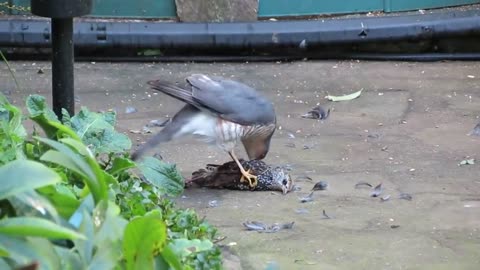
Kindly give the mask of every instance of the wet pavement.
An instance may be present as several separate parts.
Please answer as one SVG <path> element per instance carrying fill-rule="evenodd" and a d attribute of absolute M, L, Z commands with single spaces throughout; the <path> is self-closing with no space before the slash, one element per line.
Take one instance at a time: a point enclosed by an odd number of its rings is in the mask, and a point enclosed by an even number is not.
<path fill-rule="evenodd" d="M 480 157 L 480 137 L 467 135 L 480 120 L 480 62 L 449 62 L 427 63 L 337 61 L 309 62 L 309 61 L 287 63 L 190 64 L 114 63 L 77 63 L 76 68 L 76 104 L 95 110 L 117 109 L 118 113 L 118 128 L 137 142 L 145 141 L 151 134 L 133 134 L 154 119 L 163 120 L 175 113 L 183 105 L 178 101 L 150 90 L 145 81 L 158 78 L 180 81 L 193 72 L 231 77 L 249 84 L 264 92 L 274 102 L 278 117 L 278 129 L 273 138 L 267 163 L 287 165 L 300 190 L 284 195 L 274 192 L 257 192 L 199 189 L 188 189 L 178 201 L 180 206 L 194 208 L 211 223 L 217 226 L 226 239 L 220 242 L 239 257 L 243 269 L 265 269 L 269 264 L 281 269 L 478 269 L 480 259 L 480 161 L 472 165 L 458 166 L 462 160 Z M 32 92 L 50 97 L 51 66 L 46 62 L 12 62 L 23 91 L 17 91 L 5 65 L 0 65 L 0 87 L 18 104 L 23 106 L 25 97 Z M 160 153 L 167 162 L 175 162 L 185 177 L 208 163 L 222 163 L 230 160 L 228 155 L 190 139 L 186 139 L 159 146 L 148 154 Z M 260 221 L 267 224 L 295 222 L 293 228 L 272 233 L 247 232 L 241 223 L 246 221 Z M 318 104 L 332 111 L 326 120 L 305 119 L 300 116 Z M 362 95 L 355 100 L 335 103 L 326 100 L 324 96 L 347 94 L 363 89 Z M 321 180 L 328 182 L 327 190 L 314 192 L 312 202 L 300 203 L 299 198 L 308 195 L 314 184 Z M 361 181 L 376 185 L 382 182 L 383 192 L 379 197 L 371 197 L 369 188 L 354 188 Z M 401 193 L 411 194 L 411 200 L 399 199 Z M 136 113 L 126 113 L 127 106 L 135 107 Z M 215 208 L 208 205 L 213 199 L 217 201 Z M 239 147 L 239 155 L 245 157 L 243 149 Z M 389 200 L 381 201 L 385 195 L 390 195 Z M 151 127 L 154 132 L 160 128 Z"/>

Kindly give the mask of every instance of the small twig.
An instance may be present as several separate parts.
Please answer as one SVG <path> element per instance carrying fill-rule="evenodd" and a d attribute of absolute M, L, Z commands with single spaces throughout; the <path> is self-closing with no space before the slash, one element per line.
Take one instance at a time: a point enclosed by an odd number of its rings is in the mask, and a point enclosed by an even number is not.
<path fill-rule="evenodd" d="M 20 91 L 20 87 L 15 75 L 12 68 L 11 67 L 9 63 L 1 50 L 0 51 L 0 56 L 7 66 L 8 69 L 14 80 L 18 91 Z"/>

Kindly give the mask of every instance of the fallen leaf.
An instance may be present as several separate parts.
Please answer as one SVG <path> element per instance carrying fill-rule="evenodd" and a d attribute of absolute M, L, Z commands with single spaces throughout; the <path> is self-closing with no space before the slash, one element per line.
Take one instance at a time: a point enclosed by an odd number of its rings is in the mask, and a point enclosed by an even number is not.
<path fill-rule="evenodd" d="M 359 97 L 360 96 L 363 89 L 349 95 L 337 96 L 327 95 L 325 98 L 331 101 L 337 102 L 338 101 L 347 101 L 352 100 Z"/>

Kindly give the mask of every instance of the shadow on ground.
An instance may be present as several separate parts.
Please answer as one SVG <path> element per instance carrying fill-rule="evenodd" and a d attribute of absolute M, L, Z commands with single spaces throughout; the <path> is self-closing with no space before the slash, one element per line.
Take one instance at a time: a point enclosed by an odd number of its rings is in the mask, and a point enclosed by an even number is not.
<path fill-rule="evenodd" d="M 192 72 L 226 76 L 246 82 L 267 94 L 275 104 L 280 121 L 266 162 L 287 165 L 301 190 L 285 195 L 269 192 L 250 192 L 198 189 L 190 189 L 177 201 L 181 206 L 194 208 L 227 237 L 221 244 L 230 245 L 229 249 L 239 256 L 243 269 L 265 269 L 270 262 L 280 269 L 477 269 L 480 262 L 480 165 L 457 166 L 466 157 L 477 158 L 480 151 L 480 138 L 467 135 L 480 120 L 480 64 L 476 62 L 437 63 L 371 62 L 344 61 L 340 62 L 304 62 L 286 63 L 198 64 L 163 64 L 81 63 L 76 65 L 76 105 L 98 110 L 116 109 L 119 113 L 119 128 L 139 144 L 152 135 L 134 134 L 130 130 L 139 130 L 151 120 L 171 116 L 183 104 L 171 98 L 151 91 L 145 84 L 147 80 L 160 78 L 180 81 Z M 14 83 L 4 66 L 0 67 L 0 85 L 16 103 L 22 105 L 26 96 L 32 92 L 49 96 L 51 69 L 49 63 L 15 62 L 13 66 L 25 92 L 14 91 Z M 185 177 L 208 163 L 222 163 L 229 160 L 227 155 L 191 140 L 183 140 L 158 147 L 149 154 L 159 152 L 167 161 L 177 163 Z M 249 220 L 261 221 L 267 223 L 296 221 L 293 229 L 272 233 L 246 232 L 241 223 Z M 363 180 L 374 185 L 382 182 L 389 199 L 383 203 L 380 198 L 369 197 L 369 189 L 356 189 L 355 184 Z M 332 110 L 329 118 L 323 122 L 299 117 L 318 103 Z M 361 89 L 363 93 L 357 100 L 331 104 L 323 96 L 350 93 Z M 315 193 L 313 202 L 302 204 L 298 198 L 307 195 L 316 181 L 328 181 L 329 189 Z M 412 195 L 412 201 L 398 199 L 401 192 Z M 139 111 L 131 114 L 124 113 L 127 106 L 134 106 Z M 210 200 L 218 200 L 218 207 L 208 207 Z M 322 214 L 323 209 L 332 218 L 326 220 Z"/>

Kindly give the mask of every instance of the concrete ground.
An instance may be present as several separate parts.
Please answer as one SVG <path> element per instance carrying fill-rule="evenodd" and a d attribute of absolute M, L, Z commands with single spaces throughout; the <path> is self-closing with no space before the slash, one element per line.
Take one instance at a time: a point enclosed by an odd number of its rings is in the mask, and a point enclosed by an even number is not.
<path fill-rule="evenodd" d="M 468 158 L 480 158 L 480 137 L 467 135 L 480 120 L 480 62 L 409 63 L 405 62 L 305 61 L 289 63 L 190 64 L 114 63 L 80 63 L 76 65 L 76 82 L 77 105 L 96 110 L 117 109 L 120 129 L 136 141 L 144 141 L 151 135 L 134 134 L 128 130 L 141 130 L 151 119 L 162 119 L 175 113 L 183 105 L 172 98 L 152 92 L 145 84 L 147 80 L 159 78 L 179 81 L 189 74 L 199 72 L 235 78 L 258 88 L 274 102 L 278 116 L 278 126 L 266 162 L 274 164 L 289 164 L 292 176 L 301 190 L 284 195 L 271 192 L 254 192 L 200 189 L 190 189 L 177 201 L 181 206 L 194 208 L 211 223 L 217 226 L 226 239 L 221 242 L 240 258 L 243 269 L 266 269 L 267 265 L 279 267 L 274 269 L 478 269 L 480 260 L 480 161 L 473 165 L 459 166 L 460 162 Z M 51 69 L 48 62 L 13 62 L 23 92 L 15 91 L 13 82 L 4 64 L 0 66 L 0 90 L 10 91 L 13 100 L 23 106 L 25 97 L 32 92 L 49 96 Z M 192 140 L 183 140 L 160 146 L 149 154 L 159 152 L 167 161 L 176 163 L 185 177 L 208 163 L 221 163 L 229 160 L 228 155 Z M 296 221 L 293 229 L 272 233 L 246 232 L 241 223 L 249 220 L 271 223 Z M 370 190 L 354 188 L 360 180 L 376 185 L 383 182 L 384 195 L 392 195 L 386 202 L 369 196 Z M 326 121 L 299 118 L 318 103 L 333 110 Z M 314 183 L 321 180 L 329 182 L 329 189 L 315 193 L 313 202 L 301 204 L 298 198 L 307 195 Z M 333 103 L 324 99 L 326 94 L 339 95 L 354 92 L 363 88 L 362 96 L 352 101 Z M 139 112 L 125 115 L 126 106 L 134 106 Z M 412 201 L 398 199 L 401 192 L 412 195 Z M 208 207 L 211 200 L 218 200 L 218 207 Z M 332 219 L 323 218 L 323 209 Z"/>

